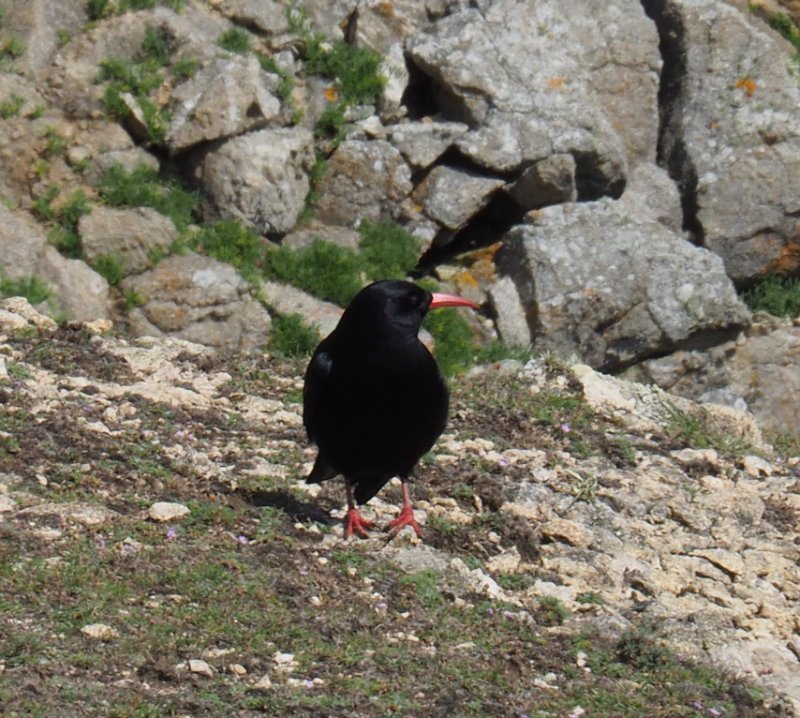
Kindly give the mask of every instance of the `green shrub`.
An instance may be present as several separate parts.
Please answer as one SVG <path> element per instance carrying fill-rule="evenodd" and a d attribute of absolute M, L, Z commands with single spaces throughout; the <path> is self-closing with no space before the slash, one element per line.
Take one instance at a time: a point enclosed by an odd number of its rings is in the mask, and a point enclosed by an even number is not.
<path fill-rule="evenodd" d="M 52 296 L 52 292 L 48 286 L 40 279 L 33 276 L 14 279 L 10 279 L 0 274 L 0 297 L 4 298 L 16 296 L 24 297 L 31 305 L 36 305 L 49 300 Z"/>
<path fill-rule="evenodd" d="M 0 43 L 0 55 L 12 59 L 18 59 L 25 51 L 25 46 L 17 37 L 12 37 Z"/>
<path fill-rule="evenodd" d="M 251 38 L 247 33 L 235 27 L 232 27 L 225 31 L 217 40 L 217 45 L 230 52 L 238 54 L 245 54 L 250 50 Z"/>
<path fill-rule="evenodd" d="M 90 204 L 85 194 L 80 190 L 76 191 L 60 206 L 54 207 L 53 203 L 60 194 L 60 188 L 55 185 L 50 185 L 42 196 L 37 198 L 33 203 L 32 207 L 35 213 L 45 220 L 54 224 L 48 236 L 49 241 L 56 247 L 61 254 L 69 258 L 82 258 L 82 250 L 80 237 L 77 231 L 77 225 L 80 218 L 91 210 Z"/>
<path fill-rule="evenodd" d="M 145 37 L 142 43 L 142 53 L 144 58 L 151 59 L 160 66 L 166 65 L 169 60 L 169 48 L 166 30 L 162 27 L 158 27 L 148 24 L 145 27 Z"/>
<path fill-rule="evenodd" d="M 280 78 L 280 83 L 276 91 L 277 96 L 284 102 L 289 101 L 294 85 L 294 81 L 290 74 L 284 69 L 270 56 L 260 52 L 256 54 L 262 69 L 266 72 L 276 75 Z"/>
<path fill-rule="evenodd" d="M 346 104 L 375 104 L 380 100 L 387 81 L 379 72 L 382 60 L 380 55 L 366 48 L 348 44 L 341 40 L 330 42 L 320 33 L 307 35 L 307 43 L 304 55 L 304 71 L 311 75 L 320 75 L 336 81 L 342 101 Z"/>
<path fill-rule="evenodd" d="M 106 279 L 109 285 L 116 286 L 121 282 L 125 275 L 122 265 L 118 257 L 111 255 L 101 255 L 96 258 L 92 265 L 95 270 Z"/>
<path fill-rule="evenodd" d="M 345 112 L 348 107 L 357 104 L 376 104 L 382 96 L 387 81 L 380 73 L 382 57 L 369 49 L 349 44 L 339 39 L 331 40 L 321 33 L 309 29 L 307 14 L 303 9 L 292 8 L 289 13 L 289 28 L 298 35 L 302 41 L 301 58 L 303 62 L 303 70 L 306 75 L 319 75 L 334 80 L 338 98 L 331 102 L 319 118 L 315 130 L 317 137 L 329 137 L 335 147 L 345 136 Z"/>
<path fill-rule="evenodd" d="M 296 251 L 284 247 L 280 247 L 267 254 L 265 272 L 266 276 L 292 284 L 322 299 L 345 306 L 364 285 L 361 279 L 362 261 L 357 253 L 316 238 L 310 245 Z"/>
<path fill-rule="evenodd" d="M 170 218 L 179 230 L 185 229 L 193 220 L 193 214 L 198 202 L 197 194 L 184 190 L 175 180 L 160 180 L 158 171 L 145 165 L 140 165 L 129 173 L 122 165 L 114 164 L 104 175 L 97 186 L 101 197 L 109 206 L 148 206 Z"/>
<path fill-rule="evenodd" d="M 245 278 L 254 281 L 259 273 L 259 269 L 263 263 L 265 249 L 263 240 L 258 234 L 243 225 L 237 220 L 221 220 L 209 226 L 204 227 L 191 238 L 190 246 L 201 250 L 206 254 L 236 267 Z"/>
<path fill-rule="evenodd" d="M 392 222 L 373 222 L 365 219 L 359 226 L 361 254 L 370 278 L 381 279 L 389 278 L 404 279 L 417 264 L 417 239 L 400 226 Z"/>
<path fill-rule="evenodd" d="M 481 364 L 492 363 L 510 359 L 518 361 L 524 364 L 532 358 L 532 348 L 516 345 L 509 345 L 499 339 L 488 343 L 480 347 L 475 355 L 475 362 Z"/>
<path fill-rule="evenodd" d="M 130 116 L 131 110 L 122 98 L 123 92 L 133 95 L 144 116 L 149 139 L 152 143 L 160 145 L 164 143 L 169 120 L 169 112 L 151 99 L 150 94 L 162 85 L 170 72 L 175 78 L 184 79 L 196 70 L 196 63 L 188 59 L 181 60 L 170 66 L 168 35 L 163 28 L 146 25 L 144 37 L 138 57 L 131 59 L 109 58 L 100 63 L 99 81 L 108 83 L 104 92 L 103 101 L 107 112 L 121 121 Z"/>
<path fill-rule="evenodd" d="M 300 358 L 311 355 L 320 340 L 320 336 L 316 330 L 304 324 L 302 316 L 298 314 L 280 315 L 273 317 L 270 347 L 275 354 L 290 358 Z"/>
<path fill-rule="evenodd" d="M 425 319 L 423 326 L 431 333 L 435 342 L 434 353 L 442 373 L 446 376 L 450 376 L 463 372 L 473 364 L 477 348 L 473 334 L 467 322 L 455 308 L 444 308 L 431 311 Z"/>
<path fill-rule="evenodd" d="M 800 313 L 800 278 L 786 278 L 775 275 L 771 275 L 758 283 L 744 293 L 743 299 L 753 311 L 765 311 L 775 316 L 790 317 L 797 317 Z"/>
<path fill-rule="evenodd" d="M 59 209 L 59 221 L 71 227 L 76 227 L 80 218 L 91 211 L 91 206 L 88 199 L 82 190 L 76 190 Z"/>
<path fill-rule="evenodd" d="M 6 101 L 0 102 L 0 116 L 4 119 L 8 119 L 17 115 L 25 102 L 24 98 L 12 93 L 10 99 Z"/>

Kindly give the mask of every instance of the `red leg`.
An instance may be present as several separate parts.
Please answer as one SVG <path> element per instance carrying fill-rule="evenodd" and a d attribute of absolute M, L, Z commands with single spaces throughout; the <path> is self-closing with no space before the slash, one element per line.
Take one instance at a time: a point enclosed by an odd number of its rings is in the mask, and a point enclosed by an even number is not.
<path fill-rule="evenodd" d="M 422 531 L 414 516 L 407 479 L 401 479 L 402 484 L 403 502 L 403 507 L 398 517 L 389 523 L 387 529 L 393 533 L 398 533 L 404 526 L 411 526 L 418 537 L 422 538 Z"/>
<path fill-rule="evenodd" d="M 367 529 L 372 528 L 373 522 L 363 518 L 355 505 L 352 487 L 349 480 L 345 477 L 345 483 L 347 495 L 348 509 L 345 519 L 344 537 L 349 538 L 354 533 L 363 538 L 368 538 L 368 534 Z"/>

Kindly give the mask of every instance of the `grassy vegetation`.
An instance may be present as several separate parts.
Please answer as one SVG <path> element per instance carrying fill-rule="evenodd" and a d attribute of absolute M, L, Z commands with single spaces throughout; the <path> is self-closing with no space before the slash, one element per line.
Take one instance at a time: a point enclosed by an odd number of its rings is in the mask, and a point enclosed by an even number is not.
<path fill-rule="evenodd" d="M 296 314 L 280 315 L 273 318 L 270 340 L 270 349 L 279 356 L 289 358 L 299 358 L 309 356 L 313 351 L 320 340 L 319 333 L 304 323 L 302 315 Z"/>
<path fill-rule="evenodd" d="M 294 81 L 291 75 L 274 60 L 271 56 L 258 52 L 256 55 L 260 64 L 262 69 L 266 72 L 276 75 L 280 78 L 280 82 L 276 92 L 277 95 L 282 102 L 290 102 L 291 96 L 294 86 Z M 295 119 L 299 122 L 299 116 Z"/>
<path fill-rule="evenodd" d="M 332 80 L 332 86 L 326 95 L 329 105 L 318 120 L 315 131 L 318 137 L 327 137 L 334 148 L 345 136 L 345 114 L 348 107 L 361 104 L 375 104 L 380 100 L 387 81 L 380 73 L 381 56 L 368 49 L 347 43 L 339 39 L 331 40 L 321 33 L 312 31 L 309 27 L 307 13 L 301 8 L 292 8 L 289 12 L 290 27 L 302 40 L 301 58 L 303 62 L 303 72 L 307 75 L 318 75 Z"/>
<path fill-rule="evenodd" d="M 105 83 L 104 104 L 109 115 L 125 121 L 133 111 L 122 96 L 124 92 L 132 95 L 142 113 L 147 130 L 148 140 L 155 145 L 163 145 L 169 121 L 168 111 L 152 99 L 152 94 L 170 76 L 183 80 L 195 70 L 196 64 L 190 59 L 184 59 L 174 64 L 170 64 L 169 43 L 164 29 L 147 25 L 139 55 L 131 60 L 112 57 L 100 63 L 99 81 Z"/>
<path fill-rule="evenodd" d="M 741 455 L 747 453 L 758 453 L 755 449 L 738 437 L 724 435 L 714 431 L 709 428 L 705 413 L 692 413 L 682 410 L 671 404 L 663 404 L 668 416 L 667 433 L 677 441 L 692 448 L 699 449 L 713 448 L 726 455 Z"/>
<path fill-rule="evenodd" d="M 28 302 L 34 306 L 48 300 L 52 297 L 52 292 L 45 282 L 37 277 L 21 277 L 14 279 L 7 278 L 0 270 L 0 298 L 4 298 L 16 296 L 24 297 Z"/>
<path fill-rule="evenodd" d="M 25 100 L 20 96 L 14 93 L 12 93 L 9 99 L 4 101 L 0 101 L 0 118 L 9 119 L 16 116 L 24 104 Z"/>
<path fill-rule="evenodd" d="M 237 220 L 221 220 L 213 224 L 202 227 L 199 231 L 193 234 L 188 244 L 190 248 L 199 250 L 206 254 L 236 267 L 244 278 L 254 282 L 260 274 L 260 268 L 263 264 L 265 251 L 265 242 L 258 234 L 243 225 Z"/>
<path fill-rule="evenodd" d="M 80 217 L 90 212 L 91 208 L 89 201 L 81 189 L 74 192 L 62 203 L 55 202 L 62 192 L 57 185 L 51 185 L 43 194 L 34 201 L 32 206 L 33 210 L 39 217 L 52 225 L 47 239 L 65 256 L 69 258 L 81 258 L 83 254 L 80 238 L 77 228 Z"/>
<path fill-rule="evenodd" d="M 92 264 L 93 269 L 106 279 L 110 286 L 117 286 L 126 275 L 121 262 L 117 256 L 105 254 L 97 257 Z"/>
<path fill-rule="evenodd" d="M 266 258 L 265 273 L 267 277 L 292 284 L 324 300 L 329 301 L 345 306 L 364 284 L 360 276 L 363 264 L 357 253 L 351 250 L 341 248 L 329 242 L 316 238 L 311 244 L 298 250 L 293 250 L 282 246 L 269 253 Z"/>
<path fill-rule="evenodd" d="M 601 580 L 603 595 L 587 592 L 578 597 L 579 608 L 532 591 L 537 580 L 557 581 L 558 569 L 527 554 L 527 572 L 495 577 L 522 605 L 490 599 L 447 560 L 457 555 L 472 569 L 512 544 L 522 551 L 529 524 L 500 510 L 504 491 L 531 479 L 532 464 L 489 468 L 467 452 L 448 465 L 432 461 L 414 491 L 455 498 L 473 519 L 467 528 L 443 516 L 425 526 L 430 551 L 407 547 L 403 553 L 443 557 L 443 568 L 396 566 L 384 541 L 331 541 L 327 511 L 342 504 L 342 487 L 326 484 L 313 500 L 297 490 L 294 482 L 308 456 L 301 426 L 237 414 L 254 395 L 289 403 L 298 399 L 299 364 L 260 354 L 196 357 L 177 358 L 190 382 L 194 362 L 203 362 L 203 372 L 227 371 L 231 377 L 216 408 L 203 410 L 192 402 L 172 407 L 129 393 L 123 403 L 136 414 L 114 416 L 105 404 L 73 390 L 34 410 L 33 384 L 19 393 L 0 386 L 5 402 L 0 418 L 0 470 L 24 513 L 7 512 L 0 547 L 0 702 L 8 716 L 232 716 L 422 716 L 566 718 L 582 706 L 586 716 L 677 718 L 708 716 L 780 718 L 748 683 L 675 657 L 665 641 L 676 634 L 691 646 L 691 620 L 648 621 L 634 600 Z M 567 421 L 576 433 L 585 409 L 570 401 L 581 393 L 554 364 L 547 364 L 548 382 L 535 394 L 526 380 L 492 371 L 468 378 L 455 387 L 451 431 L 458 441 L 478 436 L 556 454 L 568 445 Z M 39 369 L 124 385 L 142 381 L 125 360 L 86 335 L 64 326 L 52 334 L 7 338 L 16 360 L 6 362 L 11 381 L 30 381 Z M 182 501 L 192 512 L 187 518 L 164 525 L 145 519 L 147 506 L 162 499 Z M 110 510 L 107 522 L 87 526 L 72 516 L 76 504 Z M 289 469 L 287 476 L 244 476 L 256 456 Z M 114 631 L 103 640 L 87 638 L 81 630 L 89 623 L 105 623 Z M 589 437 L 609 428 L 596 416 L 579 429 Z M 190 672 L 189 660 L 207 661 L 212 675 Z M 566 547 L 566 555 L 590 561 L 590 552 Z M 290 654 L 285 673 L 276 667 L 278 654 Z M 552 476 L 546 488 L 570 497 Z M 102 420 L 113 434 L 88 429 Z M 266 675 L 270 688 L 255 686 Z"/>
<path fill-rule="evenodd" d="M 795 317 L 800 316 L 800 278 L 783 277 L 772 275 L 759 282 L 744 293 L 743 299 L 753 311 L 764 311 L 779 317 Z"/>
<path fill-rule="evenodd" d="M 129 172 L 120 165 L 114 165 L 107 171 L 98 184 L 98 188 L 102 201 L 111 206 L 150 207 L 170 218 L 179 230 L 185 229 L 193 220 L 193 214 L 198 202 L 197 194 L 186 191 L 176 180 L 163 180 L 157 170 L 143 165 Z"/>
<path fill-rule="evenodd" d="M 769 19 L 770 26 L 777 31 L 795 47 L 795 53 L 792 59 L 795 67 L 795 71 L 800 71 L 800 29 L 792 18 L 787 14 L 778 12 L 773 14 Z"/>
<path fill-rule="evenodd" d="M 152 9 L 158 5 L 170 8 L 176 12 L 181 12 L 185 6 L 185 0 L 89 0 L 87 4 L 87 12 L 90 20 L 97 20 L 112 15 L 117 15 L 132 11 Z"/>
<path fill-rule="evenodd" d="M 217 40 L 217 44 L 224 49 L 237 54 L 245 54 L 250 51 L 251 39 L 249 34 L 242 30 L 236 27 L 231 27 L 222 34 Z"/>

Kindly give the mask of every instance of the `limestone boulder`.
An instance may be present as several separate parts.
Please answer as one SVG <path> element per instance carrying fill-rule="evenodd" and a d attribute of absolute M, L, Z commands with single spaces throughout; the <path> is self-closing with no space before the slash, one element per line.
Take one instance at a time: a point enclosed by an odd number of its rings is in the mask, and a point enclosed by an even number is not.
<path fill-rule="evenodd" d="M 250 286 L 241 278 L 233 267 L 208 257 L 188 253 L 168 257 L 152 269 L 138 275 L 126 278 L 120 285 L 123 291 L 135 296 L 139 306 L 130 311 L 128 319 L 132 332 L 137 335 L 174 337 L 214 347 L 237 348 L 245 350 L 258 348 L 266 343 L 271 325 L 269 314 L 252 296 Z"/>
<path fill-rule="evenodd" d="M 78 228 L 84 253 L 88 262 L 94 264 L 102 255 L 118 260 L 125 275 L 143 271 L 152 265 L 157 255 L 166 253 L 178 234 L 176 227 L 170 219 L 149 207 L 121 208 L 97 206 L 88 214 L 80 218 Z"/>
<path fill-rule="evenodd" d="M 645 2 L 661 28 L 667 60 L 677 69 L 665 81 L 669 83 L 664 114 L 663 159 L 679 182 L 688 212 L 687 221 L 699 241 L 723 258 L 727 273 L 740 285 L 770 272 L 794 273 L 800 270 L 800 123 L 797 110 L 800 105 L 800 90 L 792 63 L 793 49 L 764 24 L 745 16 L 747 9 L 739 10 L 723 2 L 671 0 L 665 3 Z"/>
<path fill-rule="evenodd" d="M 737 296 L 718 255 L 691 244 L 653 216 L 640 191 L 633 189 L 631 196 L 616 200 L 605 198 L 595 202 L 557 205 L 533 212 L 529 224 L 515 227 L 507 234 L 497 261 L 501 273 L 514 279 L 536 347 L 566 355 L 575 354 L 594 367 L 613 369 L 696 342 L 712 342 L 725 333 L 733 334 L 749 321 L 749 312 Z"/>
<path fill-rule="evenodd" d="M 309 130 L 299 127 L 260 130 L 236 137 L 204 155 L 195 172 L 204 189 L 203 214 L 206 219 L 236 218 L 263 234 L 284 233 L 293 227 L 304 208 L 310 185 L 308 174 L 314 163 L 313 135 Z"/>

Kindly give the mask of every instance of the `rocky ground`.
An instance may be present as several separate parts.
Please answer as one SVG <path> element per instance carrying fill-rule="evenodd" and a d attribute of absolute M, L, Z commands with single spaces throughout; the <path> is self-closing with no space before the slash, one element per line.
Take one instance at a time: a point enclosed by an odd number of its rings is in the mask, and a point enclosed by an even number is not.
<path fill-rule="evenodd" d="M 393 540 L 380 530 L 367 540 L 341 538 L 343 486 L 306 487 L 301 480 L 313 457 L 301 424 L 302 365 L 266 355 L 222 355 L 182 340 L 120 338 L 104 322 L 56 326 L 21 300 L 5 300 L 0 316 L 0 698 L 4 715 L 137 716 L 299 715 L 360 716 L 800 716 L 798 641 L 800 459 L 771 452 L 748 415 L 678 398 L 547 359 L 482 367 L 454 381 L 450 427 L 419 467 L 415 492 L 424 543 L 407 530 Z M 398 508 L 399 488 L 391 485 L 365 511 L 383 526 Z"/>

